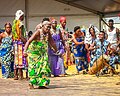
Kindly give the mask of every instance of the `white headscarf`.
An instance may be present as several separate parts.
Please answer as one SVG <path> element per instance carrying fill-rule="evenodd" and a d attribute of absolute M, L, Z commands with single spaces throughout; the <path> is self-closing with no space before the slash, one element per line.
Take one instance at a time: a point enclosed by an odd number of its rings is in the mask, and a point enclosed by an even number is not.
<path fill-rule="evenodd" d="M 85 41 L 85 43 L 91 44 L 92 42 L 92 37 L 89 31 L 89 28 L 91 28 L 92 25 L 95 31 L 96 38 L 98 38 L 98 36 L 100 32 L 97 28 L 98 27 L 93 26 L 95 25 L 90 24 L 90 25 L 86 32 Z"/>
<path fill-rule="evenodd" d="M 15 15 L 16 16 L 15 19 L 18 20 L 19 20 L 22 15 L 24 15 L 24 12 L 22 10 L 18 10 Z"/>
<path fill-rule="evenodd" d="M 51 24 L 51 22 L 47 21 L 45 21 L 41 24 L 44 25 Z"/>

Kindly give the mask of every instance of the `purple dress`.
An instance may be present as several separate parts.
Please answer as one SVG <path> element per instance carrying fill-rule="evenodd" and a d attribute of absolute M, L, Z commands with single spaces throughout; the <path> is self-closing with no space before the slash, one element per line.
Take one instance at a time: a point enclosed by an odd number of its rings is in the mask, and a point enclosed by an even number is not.
<path fill-rule="evenodd" d="M 57 75 L 65 74 L 64 63 L 64 62 L 63 58 L 59 55 L 55 54 L 53 50 L 49 47 L 48 50 L 49 61 L 51 69 L 52 74 L 56 76 Z M 52 37 L 55 42 L 60 54 L 63 54 L 64 52 L 64 48 L 60 38 L 59 31 L 58 29 L 55 33 L 54 30 L 51 30 L 52 34 Z"/>

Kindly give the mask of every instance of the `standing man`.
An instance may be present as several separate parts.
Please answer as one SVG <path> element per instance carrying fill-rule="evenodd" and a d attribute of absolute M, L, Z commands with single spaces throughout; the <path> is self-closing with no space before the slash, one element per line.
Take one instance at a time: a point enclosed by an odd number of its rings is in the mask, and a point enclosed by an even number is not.
<path fill-rule="evenodd" d="M 119 39 L 120 41 L 119 33 L 119 29 L 114 27 L 113 24 L 114 26 L 114 22 L 111 18 L 108 23 L 109 29 L 108 27 L 107 34 L 107 41 L 109 41 L 111 45 L 111 48 L 116 50 L 116 49 L 118 45 Z"/>
<path fill-rule="evenodd" d="M 110 61 L 109 64 L 113 66 L 116 66 L 115 65 L 116 60 L 117 61 L 118 56 L 113 53 L 115 53 L 117 52 L 118 47 L 120 40 L 119 42 L 120 38 L 119 33 L 119 29 L 113 26 L 114 24 L 114 22 L 111 18 L 108 23 L 109 29 L 108 27 L 107 34 L 107 41 L 109 41 L 111 46 L 110 45 L 112 52 L 112 54 L 110 55 L 114 54 L 112 57 L 111 55 Z M 112 67 L 114 68 L 116 67 Z M 115 58 L 116 58 L 116 59 L 115 60 Z"/>
<path fill-rule="evenodd" d="M 23 78 L 23 73 L 22 69 L 23 69 L 26 63 L 25 59 L 23 55 L 23 49 L 25 42 L 26 44 L 26 40 L 25 36 L 26 38 L 26 33 L 23 22 L 24 18 L 24 12 L 22 10 L 18 10 L 15 15 L 16 15 L 14 22 L 13 20 L 12 33 L 13 40 L 14 52 L 14 77 L 15 75 L 14 80 L 18 80 L 18 72 L 19 74 L 19 79 L 22 80 Z"/>
<path fill-rule="evenodd" d="M 99 38 L 95 40 L 94 41 L 90 46 L 89 49 L 90 51 L 95 50 L 94 56 L 95 55 L 93 59 L 92 58 L 91 63 L 94 67 L 94 64 L 98 65 L 96 64 L 101 65 L 99 64 L 100 62 L 97 62 L 100 57 L 103 56 L 102 59 L 104 59 L 104 55 L 103 57 L 104 54 L 108 54 L 108 51 L 110 51 L 110 44 L 105 38 L 105 32 L 103 31 L 102 30 L 99 34 L 98 38 L 99 36 Z M 99 71 L 101 70 L 98 70 L 98 68 L 96 68 L 97 70 L 92 71 L 91 68 L 88 73 L 91 74 L 92 73 L 93 74 L 98 72 Z M 102 62 L 104 61 L 100 61 Z M 103 65 L 102 64 L 102 66 L 103 66 Z M 101 66 L 100 65 L 100 67 L 101 67 Z"/>

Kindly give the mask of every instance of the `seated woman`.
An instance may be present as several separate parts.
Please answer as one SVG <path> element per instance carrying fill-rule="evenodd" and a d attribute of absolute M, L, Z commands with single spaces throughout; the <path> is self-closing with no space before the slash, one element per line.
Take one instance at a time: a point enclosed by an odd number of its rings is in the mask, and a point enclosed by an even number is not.
<path fill-rule="evenodd" d="M 108 52 L 109 49 L 110 51 L 110 44 L 107 40 L 106 42 L 105 36 L 105 32 L 103 31 L 102 30 L 99 34 L 99 38 L 95 40 L 91 46 L 90 46 L 89 50 L 95 50 L 94 56 L 92 60 L 91 59 L 91 64 L 94 66 L 92 68 L 96 66 L 95 70 L 91 69 L 89 72 L 89 74 L 94 74 L 98 72 L 99 70 L 100 72 L 100 69 L 104 68 L 105 64 L 104 66 L 104 60 L 105 58 L 108 59 L 105 57 L 103 56 L 107 56 Z M 101 58 L 102 55 L 102 59 L 101 60 L 103 61 L 98 60 Z M 101 68 L 96 68 L 99 66 Z"/>
<path fill-rule="evenodd" d="M 92 66 L 92 63 L 90 61 L 92 61 L 93 58 L 94 58 L 94 55 L 95 55 L 94 53 L 95 53 L 95 50 L 89 50 L 90 46 L 92 46 L 92 44 L 96 39 L 95 29 L 94 26 L 92 26 L 89 28 L 89 33 L 88 33 L 89 35 L 86 34 L 86 36 L 85 36 L 85 45 L 87 50 L 87 59 L 88 59 L 88 63 L 90 63 L 90 68 Z M 91 35 L 89 36 L 89 35 Z M 89 39 L 87 40 L 87 39 Z"/>

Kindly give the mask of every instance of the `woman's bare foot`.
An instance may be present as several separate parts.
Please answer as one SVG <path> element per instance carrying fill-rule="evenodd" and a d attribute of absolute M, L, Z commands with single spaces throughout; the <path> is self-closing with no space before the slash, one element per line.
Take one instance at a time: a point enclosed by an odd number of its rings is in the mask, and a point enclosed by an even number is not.
<path fill-rule="evenodd" d="M 19 77 L 19 80 L 23 80 L 23 77 Z"/>
<path fill-rule="evenodd" d="M 26 79 L 27 81 L 31 79 L 29 78 L 28 76 Z"/>
<path fill-rule="evenodd" d="M 80 74 L 78 70 L 76 75 L 79 75 Z"/>
<path fill-rule="evenodd" d="M 61 74 L 60 77 L 65 77 L 65 74 Z"/>
<path fill-rule="evenodd" d="M 120 85 L 120 82 L 119 82 L 117 83 L 116 84 L 116 85 Z"/>
<path fill-rule="evenodd" d="M 34 89 L 34 86 L 31 84 L 29 84 L 30 89 Z"/>
<path fill-rule="evenodd" d="M 15 75 L 14 80 L 18 80 L 18 76 L 16 76 Z"/>

